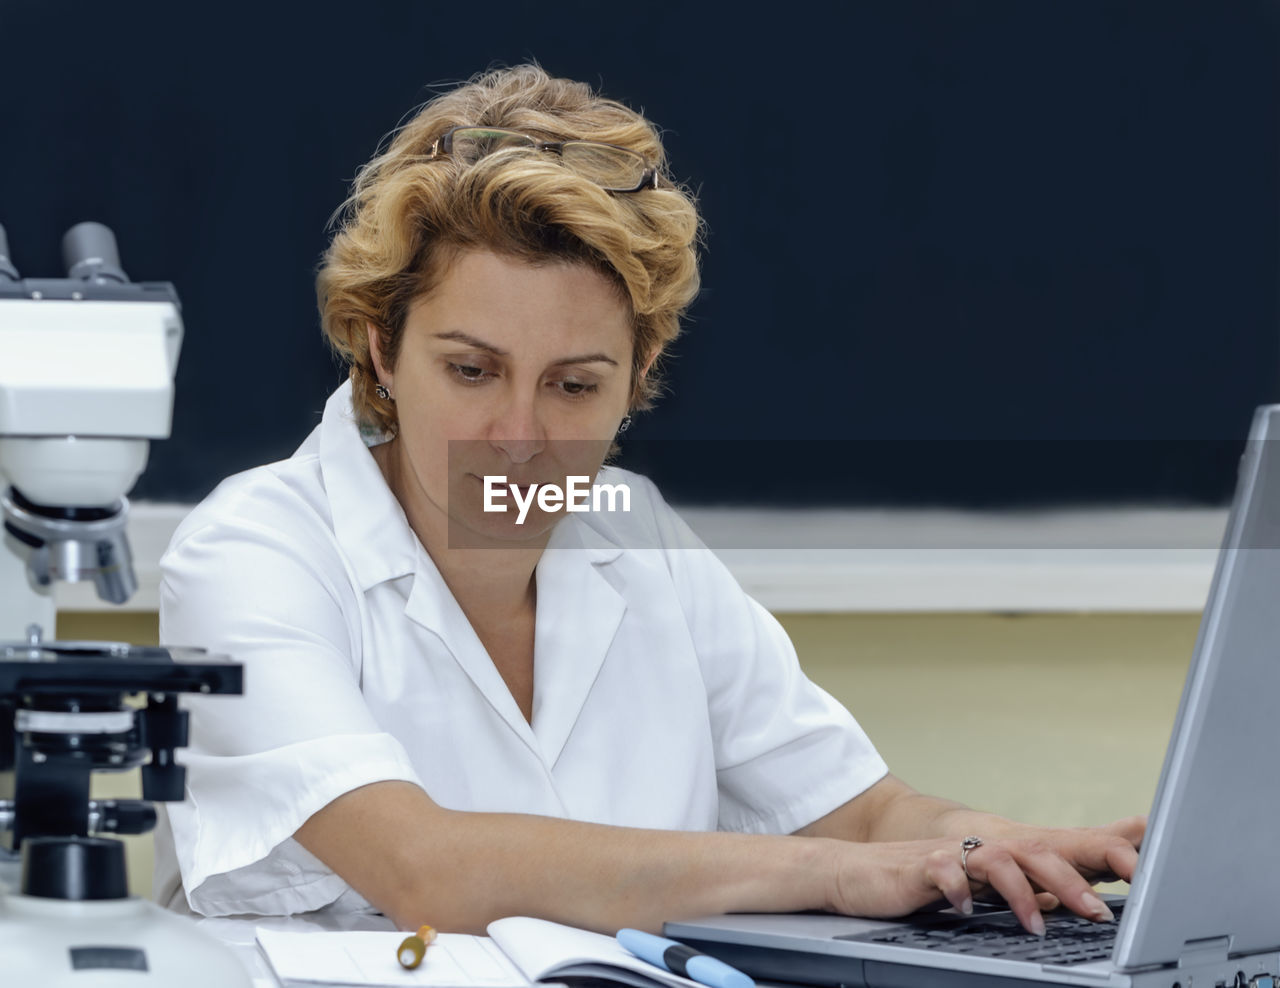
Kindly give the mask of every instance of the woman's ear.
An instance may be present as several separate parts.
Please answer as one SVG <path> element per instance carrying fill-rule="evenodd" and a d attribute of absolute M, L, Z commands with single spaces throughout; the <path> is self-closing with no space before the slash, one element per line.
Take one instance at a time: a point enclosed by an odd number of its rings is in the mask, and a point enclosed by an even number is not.
<path fill-rule="evenodd" d="M 381 350 L 381 340 L 379 330 L 370 322 L 366 321 L 366 330 L 370 355 L 378 382 L 394 392 L 393 376 L 389 373 L 383 362 Z"/>
<path fill-rule="evenodd" d="M 634 409 L 644 393 L 642 384 L 657 358 L 661 352 L 661 346 L 656 346 L 648 354 L 635 372 L 632 381 L 631 394 L 629 407 Z"/>
<path fill-rule="evenodd" d="M 639 375 L 642 379 L 646 377 L 653 364 L 661 353 L 661 347 L 654 347 L 648 355 L 641 367 L 639 371 Z"/>

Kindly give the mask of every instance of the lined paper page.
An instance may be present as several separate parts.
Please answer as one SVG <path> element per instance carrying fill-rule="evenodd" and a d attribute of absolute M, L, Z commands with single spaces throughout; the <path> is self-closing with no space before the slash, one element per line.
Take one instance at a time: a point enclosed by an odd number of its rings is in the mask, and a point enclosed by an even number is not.
<path fill-rule="evenodd" d="M 372 986 L 429 986 L 433 988 L 527 988 L 529 983 L 489 938 L 459 934 L 440 934 L 428 950 L 421 965 L 412 971 L 402 968 L 397 959 L 397 948 L 408 934 L 401 932 L 281 932 L 258 927 L 256 937 L 278 979 L 284 983 Z"/>

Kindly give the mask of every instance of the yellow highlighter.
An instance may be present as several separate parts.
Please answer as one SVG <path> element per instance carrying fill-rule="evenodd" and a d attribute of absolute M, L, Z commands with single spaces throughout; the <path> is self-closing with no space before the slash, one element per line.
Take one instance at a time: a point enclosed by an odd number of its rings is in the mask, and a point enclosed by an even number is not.
<path fill-rule="evenodd" d="M 438 934 L 434 928 L 428 925 L 423 925 L 418 929 L 417 933 L 404 939 L 397 950 L 397 959 L 403 968 L 412 970 L 420 965 L 430 944 L 435 940 Z"/>

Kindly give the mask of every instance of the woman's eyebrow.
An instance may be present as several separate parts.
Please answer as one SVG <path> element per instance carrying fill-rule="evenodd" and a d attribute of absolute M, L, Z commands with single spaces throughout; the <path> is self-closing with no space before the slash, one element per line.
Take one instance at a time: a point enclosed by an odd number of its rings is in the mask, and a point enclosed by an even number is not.
<path fill-rule="evenodd" d="M 594 353 L 570 357 L 554 361 L 552 366 L 561 366 L 575 364 L 581 364 L 597 362 L 602 362 L 617 366 L 618 362 L 613 358 L 606 354 L 602 353 Z"/>
<path fill-rule="evenodd" d="M 471 347 L 502 357 L 509 356 L 508 352 L 498 347 L 458 330 L 454 330 L 433 334 L 436 338 L 442 340 L 463 343 Z M 607 363 L 614 366 L 618 366 L 618 361 L 602 352 L 572 356 L 554 361 L 552 366 L 560 366 L 598 362 Z"/>
<path fill-rule="evenodd" d="M 508 356 L 507 351 L 461 331 L 453 330 L 434 334 L 435 338 L 448 341 L 460 342 L 477 349 L 483 350 L 498 356 Z"/>

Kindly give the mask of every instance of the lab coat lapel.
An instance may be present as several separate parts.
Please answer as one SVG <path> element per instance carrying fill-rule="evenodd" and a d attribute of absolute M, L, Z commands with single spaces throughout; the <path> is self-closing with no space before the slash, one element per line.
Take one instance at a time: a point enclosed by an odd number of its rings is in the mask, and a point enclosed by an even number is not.
<path fill-rule="evenodd" d="M 562 521 L 537 567 L 537 605 L 535 629 L 533 728 L 547 768 L 553 768 L 571 733 L 613 641 L 626 610 L 625 600 L 608 582 L 600 569 L 621 554 L 618 547 L 598 542 L 594 531 Z"/>
<path fill-rule="evenodd" d="M 530 749 L 536 755 L 541 757 L 540 747 L 530 726 L 479 638 L 427 552 L 419 546 L 417 567 L 413 586 L 406 603 L 405 612 L 408 617 L 440 638 L 469 678 L 495 711 Z"/>

